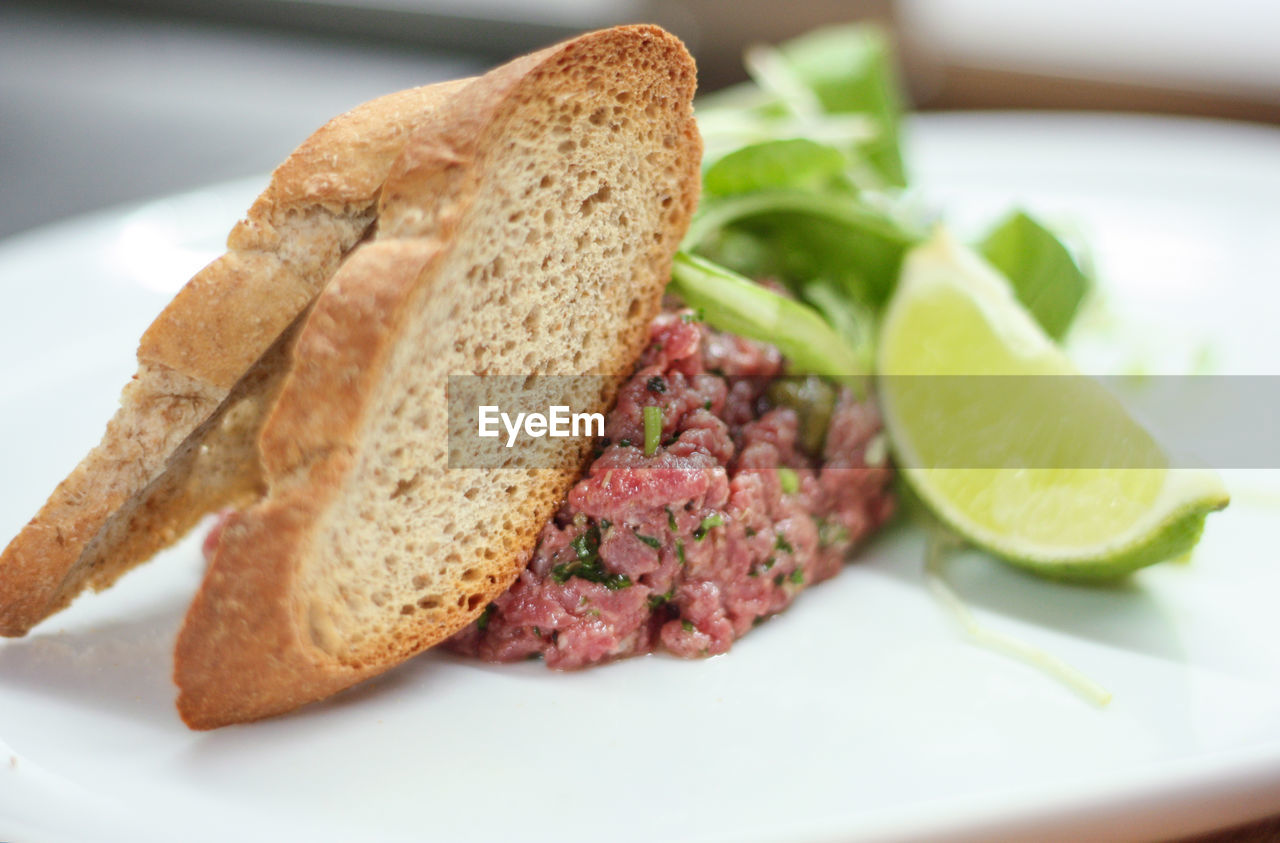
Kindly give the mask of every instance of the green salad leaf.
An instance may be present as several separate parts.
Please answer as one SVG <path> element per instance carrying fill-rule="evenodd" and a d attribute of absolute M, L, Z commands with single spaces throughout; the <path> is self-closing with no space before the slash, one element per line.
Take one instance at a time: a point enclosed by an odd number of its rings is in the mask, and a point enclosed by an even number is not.
<path fill-rule="evenodd" d="M 891 292 L 905 252 L 925 235 L 864 197 L 842 191 L 815 192 L 792 188 L 756 191 L 704 202 L 688 231 L 683 247 L 722 263 L 747 277 L 774 277 L 792 285 L 823 277 L 839 284 L 853 299 L 881 305 Z M 737 251 L 725 247 L 724 235 L 737 236 Z M 752 248 L 744 248 L 743 241 L 751 242 Z"/>
<path fill-rule="evenodd" d="M 861 145 L 866 159 L 887 185 L 902 187 L 907 184 L 899 137 L 899 126 L 903 108 L 891 48 L 887 37 L 877 29 L 863 25 L 848 25 L 818 29 L 788 42 L 779 48 L 795 73 L 812 89 L 827 112 L 864 114 L 872 118 L 877 129 L 877 137 Z"/>
<path fill-rule="evenodd" d="M 705 193 L 714 196 L 725 196 L 788 187 L 816 190 L 828 188 L 839 181 L 848 166 L 846 156 L 838 149 L 806 138 L 770 140 L 747 145 L 728 154 L 711 165 L 704 173 L 703 183 Z"/>
<path fill-rule="evenodd" d="M 787 357 L 793 373 L 843 377 L 869 374 L 866 352 L 861 353 L 835 331 L 818 312 L 801 302 L 787 297 L 703 259 L 680 252 L 673 261 L 672 288 L 687 304 L 697 309 L 707 323 L 723 331 L 771 343 Z"/>
<path fill-rule="evenodd" d="M 1067 332 L 1090 285 L 1089 279 L 1060 240 L 1040 223 L 1023 211 L 1015 211 L 994 228 L 979 245 L 979 252 L 1011 282 L 1018 298 L 1051 337 L 1059 341 Z"/>

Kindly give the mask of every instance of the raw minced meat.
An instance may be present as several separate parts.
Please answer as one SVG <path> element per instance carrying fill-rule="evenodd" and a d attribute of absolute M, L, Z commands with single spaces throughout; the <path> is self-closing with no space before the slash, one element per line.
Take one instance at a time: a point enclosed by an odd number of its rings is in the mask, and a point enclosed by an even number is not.
<path fill-rule="evenodd" d="M 815 441 L 811 418 L 777 400 L 772 386 L 783 374 L 784 360 L 774 347 L 708 329 L 684 312 L 666 311 L 653 322 L 649 345 L 606 421 L 606 444 L 541 535 L 526 571 L 480 618 L 449 641 L 451 648 L 496 662 L 541 656 L 551 668 L 576 668 L 661 648 L 683 658 L 720 654 L 759 621 L 787 607 L 803 589 L 837 574 L 853 547 L 883 523 L 892 512 L 891 478 L 878 437 L 881 423 L 872 403 L 858 400 L 849 389 L 831 390 Z M 646 457 L 644 407 L 661 408 L 662 443 Z"/>

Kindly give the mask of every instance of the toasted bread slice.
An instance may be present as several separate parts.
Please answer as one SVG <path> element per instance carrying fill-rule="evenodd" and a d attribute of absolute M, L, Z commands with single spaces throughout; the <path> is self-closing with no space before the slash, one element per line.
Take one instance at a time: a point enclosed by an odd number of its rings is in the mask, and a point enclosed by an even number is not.
<path fill-rule="evenodd" d="M 222 507 L 249 503 L 263 491 L 255 453 L 257 434 L 284 370 L 293 327 L 346 255 L 372 227 L 383 182 L 414 127 L 466 80 L 404 91 L 374 100 L 330 121 L 289 156 L 228 239 L 228 252 L 190 280 L 147 330 L 138 349 L 139 371 L 123 391 L 120 406 L 99 444 L 56 489 L 41 510 L 0 555 L 0 635 L 21 636 L 42 619 L 66 606 L 84 587 L 106 588 L 127 570 L 185 534 L 203 515 Z"/>
<path fill-rule="evenodd" d="M 690 108 L 696 80 L 692 61 L 677 39 L 652 26 L 632 26 L 590 34 L 498 68 L 457 93 L 415 134 L 385 185 L 379 213 L 379 237 L 353 251 L 302 326 L 289 372 L 259 440 L 268 493 L 260 502 L 229 518 L 177 641 L 175 669 L 179 711 L 188 725 L 201 730 L 282 713 L 382 672 L 461 629 L 514 580 L 529 560 L 539 532 L 581 471 L 592 441 L 564 438 L 557 468 L 449 469 L 446 394 L 450 375 L 604 375 L 555 379 L 555 401 L 585 412 L 605 411 L 645 343 L 677 247 L 697 202 L 701 145 Z M 438 198 L 427 207 L 411 200 L 425 191 Z"/>

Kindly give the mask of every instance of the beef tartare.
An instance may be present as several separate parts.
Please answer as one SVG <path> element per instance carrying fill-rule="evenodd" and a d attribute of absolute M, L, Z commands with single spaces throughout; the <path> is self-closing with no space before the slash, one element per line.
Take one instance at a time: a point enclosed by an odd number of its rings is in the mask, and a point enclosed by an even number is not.
<path fill-rule="evenodd" d="M 667 310 L 652 323 L 650 343 L 607 420 L 604 446 L 540 537 L 527 570 L 474 623 L 450 639 L 452 649 L 495 662 L 542 656 L 549 668 L 569 669 L 661 649 L 685 658 L 720 654 L 761 620 L 787 607 L 802 589 L 836 575 L 853 547 L 887 520 L 894 507 L 879 418 L 873 405 L 822 380 L 783 377 L 784 360 L 774 347 L 715 331 L 694 320 L 690 312 Z"/>

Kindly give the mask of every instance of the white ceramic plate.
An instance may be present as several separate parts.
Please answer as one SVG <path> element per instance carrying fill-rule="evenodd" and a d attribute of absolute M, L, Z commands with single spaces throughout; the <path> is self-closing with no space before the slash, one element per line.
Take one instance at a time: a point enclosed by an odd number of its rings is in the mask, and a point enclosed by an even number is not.
<path fill-rule="evenodd" d="M 975 554 L 953 560 L 947 575 L 984 624 L 1062 657 L 1114 693 L 1113 704 L 1100 710 L 1029 667 L 972 645 L 921 584 L 923 536 L 903 527 L 878 538 L 842 576 L 805 594 L 791 611 L 754 631 L 727 656 L 692 663 L 655 655 L 577 674 L 555 674 L 534 663 L 495 668 L 433 653 L 337 699 L 273 721 L 205 734 L 187 732 L 173 711 L 169 648 L 199 576 L 198 536 L 130 574 L 109 592 L 85 597 L 23 639 L 0 643 L 0 839 L 33 840 L 726 840 L 1029 836 L 1040 840 L 1170 835 L 1223 825 L 1280 810 L 1280 567 L 1276 558 L 1280 489 L 1269 472 L 1236 472 L 1232 509 L 1212 518 L 1193 564 L 1148 570 L 1120 590 L 1070 588 L 1036 581 Z M 985 223 L 1014 201 L 1082 230 L 1107 288 L 1075 353 L 1095 370 L 1180 370 L 1209 356 L 1221 372 L 1275 373 L 1280 345 L 1274 325 L 1280 313 L 1280 134 L 1242 126 L 1106 116 L 956 115 L 919 119 L 910 138 L 917 184 L 966 229 Z M 0 245 L 0 538 L 8 540 L 100 433 L 129 374 L 137 336 L 178 285 L 220 250 L 221 239 L 261 184 L 235 184 L 69 222 Z"/>

